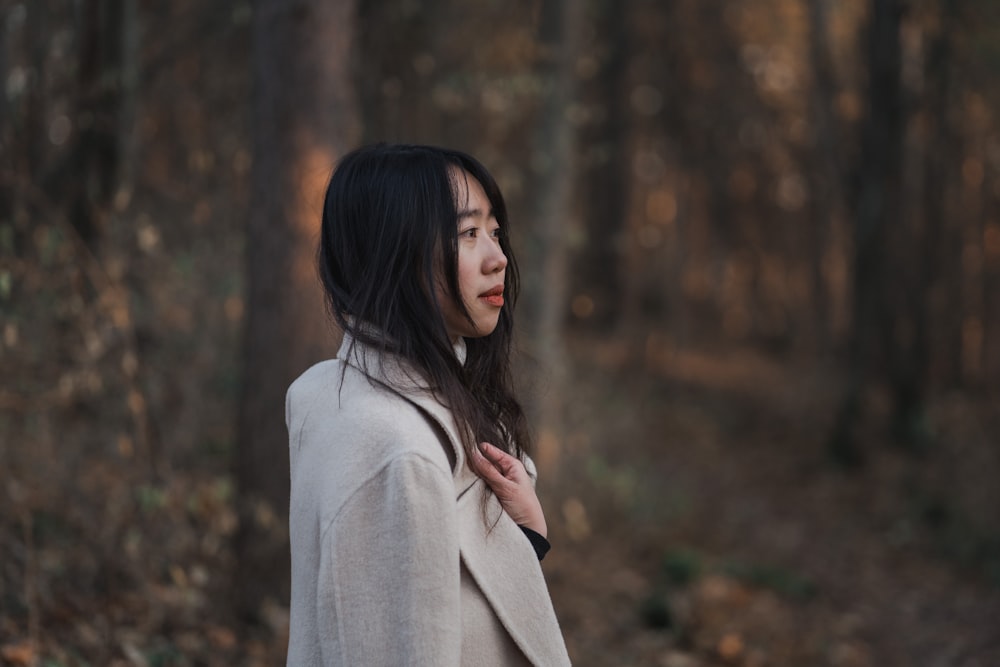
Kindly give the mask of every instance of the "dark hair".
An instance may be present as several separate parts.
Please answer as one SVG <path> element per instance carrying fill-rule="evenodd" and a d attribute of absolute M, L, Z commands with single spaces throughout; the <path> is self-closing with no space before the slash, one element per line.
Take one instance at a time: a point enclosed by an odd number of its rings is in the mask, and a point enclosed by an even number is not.
<path fill-rule="evenodd" d="M 379 144 L 358 149 L 344 156 L 332 175 L 325 197 L 319 251 L 319 270 L 330 310 L 338 325 L 357 341 L 400 356 L 414 367 L 453 414 L 468 456 L 480 441 L 487 441 L 518 457 L 531 447 L 523 410 L 514 395 L 510 369 L 510 354 L 513 329 L 512 312 L 518 295 L 518 270 L 507 236 L 508 215 L 499 187 L 486 169 L 475 158 L 458 151 L 428 146 Z M 443 275 L 448 294 L 471 323 L 458 286 L 458 219 L 456 170 L 463 170 L 481 184 L 501 228 L 500 245 L 507 258 L 503 305 L 495 331 L 484 337 L 466 339 L 467 356 L 463 365 L 455 355 L 434 285 L 435 275 Z"/>

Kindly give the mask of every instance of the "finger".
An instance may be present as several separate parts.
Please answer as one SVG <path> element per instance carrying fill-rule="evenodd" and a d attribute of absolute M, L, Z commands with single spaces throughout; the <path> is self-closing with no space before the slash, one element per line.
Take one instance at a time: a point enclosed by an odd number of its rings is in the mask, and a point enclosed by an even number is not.
<path fill-rule="evenodd" d="M 502 462 L 503 458 L 506 453 L 502 450 L 488 442 L 480 442 L 478 448 L 480 452 L 494 464 L 498 464 Z"/>
<path fill-rule="evenodd" d="M 505 477 L 512 478 L 517 476 L 519 464 L 522 465 L 520 460 L 497 447 L 486 442 L 482 442 L 479 448 L 483 455 L 495 465 Z"/>
<path fill-rule="evenodd" d="M 489 469 L 482 471 L 479 475 L 484 482 L 501 501 L 501 503 L 512 497 L 516 490 L 512 483 L 501 475 L 492 465 L 487 463 Z"/>
<path fill-rule="evenodd" d="M 495 490 L 498 485 L 509 483 L 509 481 L 497 467 L 496 465 L 480 453 L 476 452 L 472 458 L 471 456 L 470 462 L 475 472 L 486 481 Z"/>

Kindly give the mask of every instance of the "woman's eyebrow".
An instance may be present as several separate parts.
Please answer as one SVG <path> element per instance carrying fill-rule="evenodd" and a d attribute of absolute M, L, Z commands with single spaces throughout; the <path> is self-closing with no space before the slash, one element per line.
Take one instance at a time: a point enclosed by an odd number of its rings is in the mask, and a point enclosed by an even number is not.
<path fill-rule="evenodd" d="M 484 217 L 482 209 L 476 208 L 474 209 L 464 209 L 458 212 L 458 219 L 460 220 L 471 217 L 476 218 Z M 495 215 L 494 210 L 491 208 L 487 217 L 493 218 Z"/>

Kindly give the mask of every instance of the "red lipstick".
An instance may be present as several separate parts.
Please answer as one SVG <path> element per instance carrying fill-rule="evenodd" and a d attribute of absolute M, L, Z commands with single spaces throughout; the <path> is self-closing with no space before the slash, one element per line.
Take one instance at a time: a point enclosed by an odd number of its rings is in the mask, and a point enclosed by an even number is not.
<path fill-rule="evenodd" d="M 504 306 L 503 286 L 498 286 L 479 295 L 480 298 L 490 305 L 498 308 Z"/>

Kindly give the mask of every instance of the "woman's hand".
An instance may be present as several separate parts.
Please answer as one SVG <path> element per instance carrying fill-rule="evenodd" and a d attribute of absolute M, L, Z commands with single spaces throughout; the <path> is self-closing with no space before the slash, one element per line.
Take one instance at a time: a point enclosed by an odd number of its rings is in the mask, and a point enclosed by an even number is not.
<path fill-rule="evenodd" d="M 509 516 L 519 525 L 527 527 L 543 536 L 547 536 L 547 527 L 542 509 L 534 489 L 532 481 L 523 464 L 519 459 L 488 443 L 479 444 L 479 453 L 473 456 L 470 464 L 472 468 L 490 487 Z"/>

